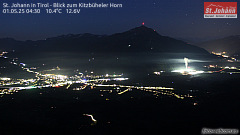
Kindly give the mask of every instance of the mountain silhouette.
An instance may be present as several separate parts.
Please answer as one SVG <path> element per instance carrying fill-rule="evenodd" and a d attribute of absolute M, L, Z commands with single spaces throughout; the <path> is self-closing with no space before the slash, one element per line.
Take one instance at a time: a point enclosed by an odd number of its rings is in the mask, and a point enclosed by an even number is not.
<path fill-rule="evenodd" d="M 235 35 L 233 36 L 229 36 L 227 37 L 214 40 L 208 41 L 198 44 L 199 47 L 202 47 L 210 52 L 226 52 L 231 55 L 236 54 L 236 53 L 240 54 L 240 35 Z"/>
<path fill-rule="evenodd" d="M 165 36 L 159 34 L 154 30 L 145 26 L 141 26 L 132 29 L 125 32 L 113 34 L 108 36 L 104 35 L 96 35 L 87 33 L 83 34 L 70 34 L 45 39 L 47 40 L 27 41 L 19 41 L 12 39 L 0 39 L 0 50 L 6 50 L 13 49 L 22 52 L 29 51 L 46 52 L 44 51 L 51 52 L 61 51 L 68 52 L 96 52 L 94 53 L 102 52 L 106 53 L 107 52 L 156 52 L 160 53 L 162 52 L 191 53 L 202 53 L 207 54 L 207 51 L 199 47 L 188 44 L 186 42 Z"/>

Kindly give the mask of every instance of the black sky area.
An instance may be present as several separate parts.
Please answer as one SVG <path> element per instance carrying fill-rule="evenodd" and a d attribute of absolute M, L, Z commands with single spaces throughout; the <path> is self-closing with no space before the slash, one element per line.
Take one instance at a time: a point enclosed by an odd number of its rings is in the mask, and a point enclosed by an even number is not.
<path fill-rule="evenodd" d="M 90 3 L 94 2 L 101 3 L 118 3 L 123 4 L 123 8 L 109 8 L 103 9 L 93 8 L 89 9 L 85 8 L 81 8 L 81 13 L 77 14 L 46 14 L 45 12 L 40 14 L 4 14 L 0 12 L 0 38 L 10 37 L 20 40 L 38 40 L 65 34 L 75 34 L 88 33 L 104 35 L 109 35 L 115 33 L 122 32 L 138 26 L 144 21 L 147 27 L 155 29 L 159 34 L 176 38 L 189 40 L 197 42 L 234 35 L 240 35 L 240 22 L 239 17 L 236 19 L 204 19 L 204 2 L 215 2 L 216 0 L 207 1 L 201 0 L 80 0 L 7 0 L 1 0 L 1 11 L 3 9 L 2 4 L 5 2 L 10 4 L 20 2 L 18 3 L 45 2 L 54 2 L 77 3 L 81 2 Z M 238 2 L 238 10 L 239 8 L 239 4 L 238 0 L 231 0 L 231 2 Z M 217 2 L 226 2 L 226 0 L 217 0 Z"/>

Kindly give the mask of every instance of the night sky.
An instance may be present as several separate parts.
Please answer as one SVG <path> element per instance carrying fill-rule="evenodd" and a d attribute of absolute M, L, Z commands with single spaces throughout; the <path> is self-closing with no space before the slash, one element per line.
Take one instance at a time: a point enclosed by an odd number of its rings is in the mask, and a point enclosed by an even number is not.
<path fill-rule="evenodd" d="M 115 33 L 122 32 L 141 25 L 143 21 L 147 27 L 155 29 L 159 34 L 176 38 L 200 41 L 234 35 L 240 35 L 240 18 L 234 19 L 204 19 L 204 4 L 204 0 L 80 0 L 6 0 L 1 0 L 0 25 L 0 38 L 11 37 L 20 40 L 38 40 L 65 34 L 79 34 L 83 33 L 104 34 L 108 35 Z M 73 3 L 86 2 L 95 2 L 99 3 L 104 2 L 111 2 L 123 4 L 123 8 L 94 9 L 94 8 L 89 9 L 83 8 L 80 14 L 48 14 L 44 13 L 38 14 L 2 14 L 2 3 L 4 2 L 11 3 L 13 2 L 26 3 L 35 2 L 33 3 L 42 2 L 58 2 Z M 238 0 L 231 0 L 231 2 L 238 2 L 238 10 L 240 9 Z M 217 0 L 220 2 L 225 2 L 227 1 Z M 214 0 L 210 1 L 205 1 L 206 2 L 214 2 Z"/>

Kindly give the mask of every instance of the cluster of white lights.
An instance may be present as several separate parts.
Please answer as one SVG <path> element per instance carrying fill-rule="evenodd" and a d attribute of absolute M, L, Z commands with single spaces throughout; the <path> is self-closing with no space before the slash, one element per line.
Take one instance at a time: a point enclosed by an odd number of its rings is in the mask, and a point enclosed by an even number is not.
<path fill-rule="evenodd" d="M 181 69 L 179 70 L 174 70 L 171 72 L 176 72 L 184 74 L 190 74 L 191 75 L 204 73 L 204 71 L 198 71 L 190 69 L 185 70 L 187 69 Z"/>

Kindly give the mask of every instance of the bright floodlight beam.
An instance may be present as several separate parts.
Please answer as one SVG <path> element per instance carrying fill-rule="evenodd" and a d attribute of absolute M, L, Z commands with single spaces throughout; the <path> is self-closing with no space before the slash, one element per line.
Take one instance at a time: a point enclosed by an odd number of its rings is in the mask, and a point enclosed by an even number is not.
<path fill-rule="evenodd" d="M 186 70 L 188 70 L 188 58 L 185 57 L 184 59 Z"/>
<path fill-rule="evenodd" d="M 204 73 L 204 71 L 197 71 L 192 69 L 188 69 L 188 67 L 189 59 L 185 57 L 184 59 L 185 65 L 185 69 L 175 70 L 171 72 L 178 72 L 183 74 L 184 75 L 192 75 L 197 74 Z"/>

